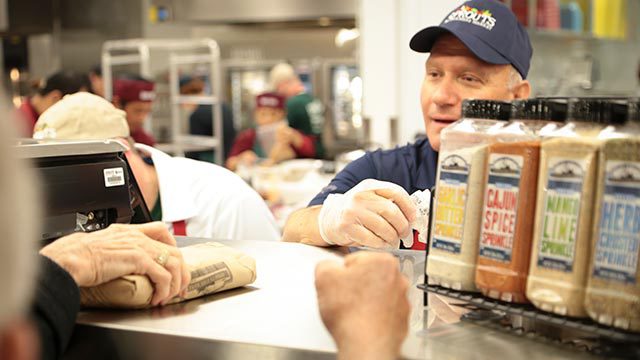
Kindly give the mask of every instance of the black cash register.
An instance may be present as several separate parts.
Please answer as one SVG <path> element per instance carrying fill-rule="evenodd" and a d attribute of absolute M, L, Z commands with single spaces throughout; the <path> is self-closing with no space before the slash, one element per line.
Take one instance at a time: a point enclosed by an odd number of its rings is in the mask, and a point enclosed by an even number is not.
<path fill-rule="evenodd" d="M 45 141 L 26 139 L 17 141 L 16 151 L 20 157 L 31 161 L 39 179 L 44 209 L 44 216 L 41 229 L 40 239 L 45 243 L 77 231 L 89 232 L 103 229 L 114 223 L 143 223 L 151 220 L 150 214 L 124 154 L 126 148 L 116 141 L 110 140 L 82 141 Z"/>

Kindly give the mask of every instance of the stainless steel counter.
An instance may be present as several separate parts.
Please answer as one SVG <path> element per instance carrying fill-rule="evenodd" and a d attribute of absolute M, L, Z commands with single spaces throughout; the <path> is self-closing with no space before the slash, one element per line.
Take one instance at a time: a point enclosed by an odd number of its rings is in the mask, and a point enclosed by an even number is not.
<path fill-rule="evenodd" d="M 66 358 L 111 358 L 160 359 L 164 358 L 271 359 L 322 359 L 335 357 L 335 347 L 319 316 L 314 285 L 314 267 L 321 260 L 341 258 L 341 254 L 323 249 L 298 244 L 254 241 L 229 241 L 223 243 L 243 251 L 257 259 L 258 279 L 251 286 L 161 308 L 141 311 L 86 311 L 79 313 L 77 330 Z M 526 336 L 520 336 L 458 320 L 467 310 L 448 303 L 444 298 L 430 294 L 429 309 L 423 309 L 423 292 L 414 286 L 423 281 L 424 253 L 419 251 L 397 251 L 403 271 L 412 282 L 410 295 L 412 306 L 409 335 L 403 346 L 403 356 L 412 359 L 494 359 L 498 357 L 512 359 L 584 359 L 589 357 L 583 352 L 572 350 Z M 203 240 L 183 238 L 178 240 L 181 246 Z"/>

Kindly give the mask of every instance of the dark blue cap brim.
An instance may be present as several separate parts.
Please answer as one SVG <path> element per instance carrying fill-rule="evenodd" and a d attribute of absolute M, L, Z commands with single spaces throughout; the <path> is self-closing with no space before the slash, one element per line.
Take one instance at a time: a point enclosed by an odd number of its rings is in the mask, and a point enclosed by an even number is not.
<path fill-rule="evenodd" d="M 432 26 L 423 29 L 416 33 L 411 39 L 409 45 L 411 49 L 417 52 L 426 53 L 430 52 L 435 42 L 442 34 L 452 33 L 446 29 L 439 26 Z"/>
<path fill-rule="evenodd" d="M 467 32 L 458 32 L 454 29 L 451 29 L 439 26 L 432 26 L 424 29 L 415 34 L 410 41 L 410 48 L 417 52 L 425 53 L 430 52 L 437 39 L 442 35 L 448 33 L 455 36 L 474 54 L 479 58 L 484 61 L 491 64 L 511 64 L 512 62 L 503 56 L 490 45 L 471 34 Z"/>

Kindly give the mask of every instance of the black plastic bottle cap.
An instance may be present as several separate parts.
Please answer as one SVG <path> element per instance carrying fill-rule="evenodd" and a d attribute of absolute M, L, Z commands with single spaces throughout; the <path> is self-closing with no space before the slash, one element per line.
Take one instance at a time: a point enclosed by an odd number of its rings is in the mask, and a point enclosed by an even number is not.
<path fill-rule="evenodd" d="M 511 119 L 516 120 L 536 120 L 560 122 L 564 122 L 567 117 L 568 104 L 566 99 L 528 99 L 524 100 L 515 100 L 512 102 L 511 113 Z"/>
<path fill-rule="evenodd" d="M 511 103 L 492 100 L 486 100 L 468 99 L 462 101 L 462 118 L 469 118 L 482 119 L 495 120 L 508 121 L 510 116 Z"/>
<path fill-rule="evenodd" d="M 628 114 L 627 118 L 629 122 L 640 124 L 640 98 L 631 98 L 633 99 L 629 99 L 628 106 Z"/>
<path fill-rule="evenodd" d="M 626 108 L 627 100 L 608 98 L 573 98 L 569 100 L 568 111 L 568 120 L 579 122 L 586 122 L 604 125 L 618 125 L 623 124 L 626 120 L 626 114 L 622 117 L 617 113 L 621 109 L 618 104 L 626 104 L 621 107 Z"/>

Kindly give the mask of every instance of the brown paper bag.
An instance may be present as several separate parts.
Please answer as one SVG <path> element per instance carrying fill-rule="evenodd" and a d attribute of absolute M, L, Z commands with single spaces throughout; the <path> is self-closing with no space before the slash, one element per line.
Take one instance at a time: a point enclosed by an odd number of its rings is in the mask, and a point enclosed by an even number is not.
<path fill-rule="evenodd" d="M 208 242 L 182 248 L 180 250 L 191 274 L 191 280 L 185 298 L 176 297 L 168 303 L 175 303 L 213 293 L 244 286 L 255 281 L 256 277 L 255 259 L 239 251 L 216 242 Z M 87 307 L 135 309 L 151 307 L 150 303 L 154 290 L 153 285 L 147 276 L 141 275 L 128 275 L 94 287 L 80 289 L 82 306 Z"/>

